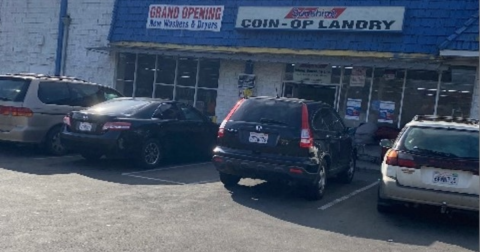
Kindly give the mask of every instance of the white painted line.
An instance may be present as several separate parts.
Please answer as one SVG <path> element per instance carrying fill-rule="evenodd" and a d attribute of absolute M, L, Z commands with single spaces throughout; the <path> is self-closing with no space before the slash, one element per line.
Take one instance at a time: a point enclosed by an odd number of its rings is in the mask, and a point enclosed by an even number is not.
<path fill-rule="evenodd" d="M 203 163 L 197 163 L 185 165 L 176 166 L 161 168 L 148 170 L 135 172 L 122 173 L 122 175 L 126 175 L 135 174 L 151 172 L 156 171 L 161 171 L 172 170 L 180 168 L 188 167 L 192 166 L 199 165 L 211 164 L 211 162 L 205 162 Z"/>
<path fill-rule="evenodd" d="M 122 174 L 126 176 L 130 176 L 132 177 L 144 179 L 151 180 L 159 181 L 164 182 L 175 184 L 181 185 L 185 185 L 185 183 L 178 182 L 174 181 L 159 179 L 154 178 L 146 177 L 136 175 L 126 174 Z"/>
<path fill-rule="evenodd" d="M 211 183 L 219 181 L 219 179 L 215 179 L 217 180 L 208 180 L 196 182 L 190 183 L 187 184 L 193 185 L 200 184 Z"/>
<path fill-rule="evenodd" d="M 67 158 L 80 157 L 77 155 L 68 155 L 66 156 L 54 156 L 46 157 L 42 157 L 32 158 L 35 160 L 41 160 L 52 159 Z"/>
<path fill-rule="evenodd" d="M 317 209 L 321 210 L 325 210 L 335 205 L 352 197 L 375 186 L 380 182 L 378 181 L 375 182 L 365 187 L 359 189 L 347 195 L 337 199 L 323 206 Z"/>

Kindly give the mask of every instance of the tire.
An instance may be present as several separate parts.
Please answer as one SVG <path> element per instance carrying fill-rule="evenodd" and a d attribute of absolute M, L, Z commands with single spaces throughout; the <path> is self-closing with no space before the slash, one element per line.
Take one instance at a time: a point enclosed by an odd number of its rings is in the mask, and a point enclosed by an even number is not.
<path fill-rule="evenodd" d="M 97 161 L 101 159 L 103 155 L 104 154 L 99 153 L 89 152 L 81 152 L 80 155 L 85 159 L 88 161 Z"/>
<path fill-rule="evenodd" d="M 241 177 L 233 175 L 220 172 L 219 171 L 220 180 L 224 185 L 225 187 L 229 187 L 237 185 L 241 178 Z"/>
<path fill-rule="evenodd" d="M 163 149 L 160 143 L 155 139 L 147 139 L 143 144 L 141 150 L 139 154 L 138 161 L 141 166 L 145 168 L 154 168 L 158 166 L 163 160 L 164 156 Z"/>
<path fill-rule="evenodd" d="M 386 200 L 380 197 L 380 189 L 381 191 L 380 184 L 378 188 L 377 201 L 377 212 L 384 214 L 386 214 L 393 213 L 394 211 L 392 204 L 391 204 Z"/>
<path fill-rule="evenodd" d="M 48 154 L 56 156 L 61 156 L 66 155 L 68 151 L 66 147 L 61 143 L 60 135 L 62 130 L 62 127 L 58 126 L 53 128 L 52 128 L 48 133 L 44 142 L 45 148 Z"/>
<path fill-rule="evenodd" d="M 306 198 L 311 201 L 316 201 L 322 199 L 324 195 L 327 182 L 327 165 L 326 163 L 323 159 L 319 167 L 319 171 L 317 177 L 312 185 L 309 185 L 305 188 L 306 192 Z"/>
<path fill-rule="evenodd" d="M 349 163 L 348 169 L 347 169 L 339 174 L 338 176 L 337 174 L 337 180 L 341 183 L 346 184 L 350 184 L 352 181 L 354 177 L 356 170 L 356 154 L 352 154 L 351 159 Z"/>

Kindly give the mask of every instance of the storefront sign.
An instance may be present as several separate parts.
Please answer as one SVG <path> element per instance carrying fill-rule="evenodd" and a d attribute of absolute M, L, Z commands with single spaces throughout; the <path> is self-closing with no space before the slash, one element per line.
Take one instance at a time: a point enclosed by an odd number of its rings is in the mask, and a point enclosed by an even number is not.
<path fill-rule="evenodd" d="M 330 65 L 324 65 L 304 64 L 298 64 L 300 65 L 295 65 L 294 70 L 293 77 L 293 81 L 297 82 L 316 83 L 320 83 L 329 84 L 331 83 L 332 69 Z"/>
<path fill-rule="evenodd" d="M 359 120 L 359 119 L 361 112 L 361 104 L 362 100 L 360 99 L 356 99 L 348 98 L 347 103 L 345 115 L 345 119 L 352 120 Z"/>
<path fill-rule="evenodd" d="M 147 24 L 147 29 L 156 29 L 179 30 L 206 31 L 220 32 L 223 16 L 224 6 L 193 6 L 171 5 L 153 4 L 155 5 L 150 5 L 149 10 Z"/>
<path fill-rule="evenodd" d="M 313 30 L 354 31 L 382 31 L 397 32 L 402 31 L 405 9 L 404 7 L 239 7 L 236 23 L 236 28 L 241 29 L 266 30 Z"/>
<path fill-rule="evenodd" d="M 379 111 L 379 115 L 378 122 L 385 123 L 393 123 L 394 118 L 395 102 L 387 101 L 380 101 Z"/>
<path fill-rule="evenodd" d="M 353 87 L 364 87 L 366 78 L 366 73 L 367 69 L 366 68 L 358 67 L 354 67 L 352 70 L 351 76 L 350 79 L 350 86 Z"/>

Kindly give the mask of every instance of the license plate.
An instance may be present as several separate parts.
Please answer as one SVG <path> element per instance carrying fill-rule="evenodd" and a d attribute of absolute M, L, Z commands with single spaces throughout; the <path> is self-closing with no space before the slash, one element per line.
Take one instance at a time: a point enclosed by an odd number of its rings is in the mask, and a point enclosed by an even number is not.
<path fill-rule="evenodd" d="M 250 142 L 252 143 L 267 144 L 268 140 L 268 134 L 254 132 L 250 132 L 249 141 Z"/>
<path fill-rule="evenodd" d="M 92 129 L 92 124 L 90 123 L 84 122 L 80 122 L 78 128 L 81 131 L 91 131 Z"/>
<path fill-rule="evenodd" d="M 438 171 L 433 173 L 433 184 L 443 185 L 454 186 L 458 185 L 459 176 L 457 173 L 447 172 L 438 172 Z"/>

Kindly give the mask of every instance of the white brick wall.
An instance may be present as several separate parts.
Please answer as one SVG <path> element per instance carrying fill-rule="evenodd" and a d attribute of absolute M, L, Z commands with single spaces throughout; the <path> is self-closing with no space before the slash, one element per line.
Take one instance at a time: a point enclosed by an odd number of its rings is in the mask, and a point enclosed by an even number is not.
<path fill-rule="evenodd" d="M 57 43 L 58 23 L 58 19 L 60 8 L 60 0 L 22 1 L 10 1 L 0 1 L 0 59 L 0 73 L 25 72 L 34 72 L 48 74 L 53 74 L 55 66 L 55 58 Z"/>
<path fill-rule="evenodd" d="M 0 1 L 0 59 L 0 73 L 19 72 L 31 72 L 47 74 L 54 74 L 57 43 L 60 6 L 61 0 L 43 0 L 39 1 L 27 0 L 15 1 Z M 65 74 L 112 86 L 114 77 L 114 57 L 96 52 L 86 51 L 88 47 L 106 46 L 111 22 L 114 0 L 70 0 L 68 4 L 68 13 L 72 20 L 69 32 L 69 39 L 67 45 L 67 50 Z"/>
<path fill-rule="evenodd" d="M 470 117 L 473 118 L 479 119 L 480 105 L 479 97 L 480 95 L 480 91 L 479 74 L 479 70 L 477 66 L 477 76 L 475 82 L 473 96 L 472 105 L 470 113 Z"/>
<path fill-rule="evenodd" d="M 274 96 L 278 94 L 280 96 L 282 93 L 282 81 L 284 73 L 285 64 L 275 63 L 271 63 L 255 62 L 254 69 L 254 73 L 256 76 L 256 96 Z"/>
<path fill-rule="evenodd" d="M 112 13 L 114 4 L 114 0 L 99 0 L 95 1 L 89 0 L 69 0 L 68 12 L 71 18 L 71 22 L 67 50 L 65 74 L 71 76 L 76 76 L 80 78 L 106 85 L 114 87 L 114 78 L 115 60 L 114 56 L 94 51 L 88 51 L 86 48 L 107 46 L 108 42 L 108 35 L 112 18 Z"/>

